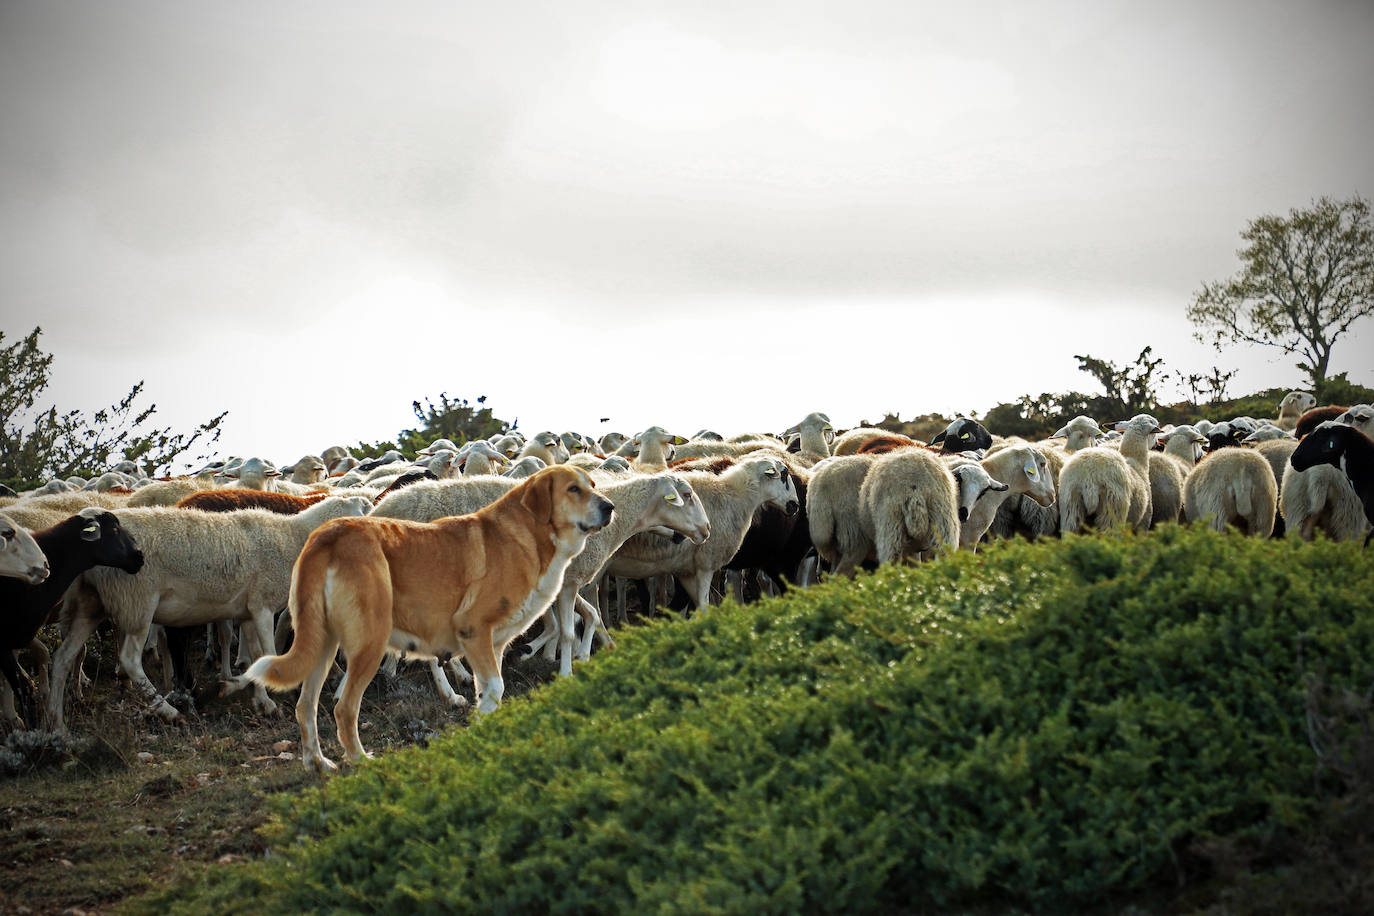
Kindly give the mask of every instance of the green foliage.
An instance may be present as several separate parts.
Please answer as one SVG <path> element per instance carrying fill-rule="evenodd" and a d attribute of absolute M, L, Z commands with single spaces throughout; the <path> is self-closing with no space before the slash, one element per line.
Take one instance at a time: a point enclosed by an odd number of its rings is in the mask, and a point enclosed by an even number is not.
<path fill-rule="evenodd" d="M 1374 560 L 1350 544 L 1258 540 L 1172 527 L 1145 537 L 1071 537 L 1052 542 L 1011 542 L 916 568 L 891 568 L 746 607 L 730 606 L 625 633 L 614 650 L 465 730 L 447 732 L 425 749 L 388 754 L 281 807 L 268 859 L 215 873 L 208 885 L 160 895 L 139 905 L 147 912 L 283 913 L 322 910 L 384 912 L 948 912 L 971 908 L 1057 911 L 1102 905 L 1196 878 L 1206 861 L 1190 851 L 1206 840 L 1253 844 L 1302 831 L 1340 784 L 1307 742 L 1308 676 L 1319 669 L 1331 691 L 1365 691 L 1374 674 Z"/>
<path fill-rule="evenodd" d="M 494 417 L 490 407 L 485 407 L 486 395 L 478 396 L 475 407 L 465 399 L 450 400 L 445 392 L 441 392 L 439 404 L 435 404 L 427 396 L 423 405 L 418 400 L 412 403 L 413 412 L 422 425 L 419 429 L 411 428 L 400 431 L 393 442 L 361 443 L 351 451 L 360 458 L 376 457 L 391 449 L 399 450 L 408 460 L 414 460 L 418 452 L 439 438 L 446 438 L 460 446 L 471 439 L 482 439 L 513 429 L 516 425 Z"/>
<path fill-rule="evenodd" d="M 1248 244 L 1238 252 L 1243 268 L 1229 280 L 1205 284 L 1187 310 L 1188 320 L 1197 326 L 1196 339 L 1212 342 L 1219 351 L 1230 343 L 1247 343 L 1274 347 L 1303 359 L 1296 366 L 1307 374 L 1319 402 L 1328 403 L 1334 400 L 1326 388 L 1332 345 L 1356 322 L 1374 312 L 1374 221 L 1368 201 L 1357 195 L 1348 200 L 1317 199 L 1309 209 L 1292 209 L 1287 218 L 1267 214 L 1250 222 L 1240 236 Z"/>
<path fill-rule="evenodd" d="M 127 395 L 113 405 L 95 412 L 89 419 L 78 409 L 60 413 L 56 406 L 33 412 L 43 390 L 48 386 L 53 358 L 38 347 L 41 328 L 36 328 L 22 340 L 0 349 L 0 480 L 20 489 L 39 483 L 45 477 L 91 476 L 107 470 L 120 459 L 134 461 L 149 475 L 165 472 L 176 458 L 189 451 L 200 440 L 203 448 L 217 441 L 227 411 L 202 424 L 190 433 L 173 434 L 170 428 L 143 428 L 157 410 L 155 403 L 146 407 L 135 405 L 143 390 L 143 381 L 136 383 Z"/>

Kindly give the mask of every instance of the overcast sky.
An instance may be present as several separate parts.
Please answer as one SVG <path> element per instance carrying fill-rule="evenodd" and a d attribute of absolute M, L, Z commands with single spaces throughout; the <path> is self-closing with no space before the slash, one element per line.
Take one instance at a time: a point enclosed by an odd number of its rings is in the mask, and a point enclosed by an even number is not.
<path fill-rule="evenodd" d="M 712 3 L 19 2 L 0 0 L 0 327 L 9 343 L 41 324 L 59 406 L 96 410 L 144 379 L 159 422 L 183 430 L 228 409 L 220 452 L 290 461 L 328 446 L 389 438 L 414 423 L 413 399 L 486 395 L 496 414 L 524 430 L 635 431 L 656 423 L 677 432 L 779 430 L 820 409 L 841 426 L 898 414 L 978 412 L 1030 392 L 1096 389 L 1074 353 L 1128 363 L 1148 344 L 1171 370 L 1241 369 L 1230 393 L 1300 384 L 1295 358 L 1253 347 L 1219 353 L 1194 341 L 1184 311 L 1200 284 L 1234 274 L 1245 222 L 1329 197 L 1374 196 L 1374 5 L 1367 0 L 1206 2 Z M 1374 386 L 1374 331 L 1366 324 L 1333 353 L 1333 370 Z"/>

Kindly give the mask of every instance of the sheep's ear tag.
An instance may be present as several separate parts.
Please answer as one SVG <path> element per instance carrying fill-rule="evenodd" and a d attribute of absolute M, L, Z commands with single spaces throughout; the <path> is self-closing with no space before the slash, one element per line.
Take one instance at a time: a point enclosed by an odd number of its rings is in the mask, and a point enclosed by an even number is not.
<path fill-rule="evenodd" d="M 681 503 L 680 496 L 675 492 L 665 496 L 665 502 L 675 506 Z"/>
<path fill-rule="evenodd" d="M 1024 470 L 1027 476 L 1032 478 L 1038 476 L 1038 471 L 1034 462 L 1032 461 L 1026 464 Z"/>
<path fill-rule="evenodd" d="M 768 478 L 775 478 L 779 477 L 779 473 L 776 468 L 770 466 L 765 473 Z"/>
<path fill-rule="evenodd" d="M 100 526 L 98 522 L 92 522 L 84 527 L 81 532 L 81 539 L 85 541 L 95 541 L 99 540 L 101 531 Z"/>

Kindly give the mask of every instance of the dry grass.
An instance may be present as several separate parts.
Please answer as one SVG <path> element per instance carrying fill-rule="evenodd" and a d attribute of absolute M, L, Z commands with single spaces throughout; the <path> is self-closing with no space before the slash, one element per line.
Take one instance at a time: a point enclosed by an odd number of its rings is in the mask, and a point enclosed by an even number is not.
<path fill-rule="evenodd" d="M 191 877 L 196 871 L 260 854 L 265 848 L 255 829 L 264 821 L 264 800 L 275 794 L 295 792 L 314 781 L 299 762 L 299 733 L 292 714 L 295 692 L 276 696 L 280 708 L 274 717 L 255 714 L 248 690 L 222 700 L 216 698 L 217 674 L 202 663 L 203 643 L 198 642 L 192 657 L 197 679 L 196 710 L 175 726 L 143 715 L 131 689 L 115 672 L 113 638 L 107 634 L 92 642 L 84 668 L 94 681 L 81 702 L 68 702 L 69 740 L 64 747 L 31 750 L 32 765 L 20 772 L 0 771 L 0 914 L 108 913 L 121 901 L 154 886 Z M 424 741 L 443 728 L 464 726 L 468 714 L 442 703 L 423 665 L 403 665 L 400 675 L 389 683 L 380 673 L 364 697 L 360 728 L 365 745 L 375 753 Z M 552 674 L 545 662 L 506 665 L 508 695 L 524 693 Z M 330 755 L 341 760 L 327 703 L 321 702 L 321 736 Z M 38 745 L 36 735 L 16 736 Z"/>

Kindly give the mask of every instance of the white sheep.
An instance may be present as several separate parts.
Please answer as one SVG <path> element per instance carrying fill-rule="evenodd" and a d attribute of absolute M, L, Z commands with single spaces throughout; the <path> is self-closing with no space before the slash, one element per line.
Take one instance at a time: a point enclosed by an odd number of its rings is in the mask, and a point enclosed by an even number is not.
<path fill-rule="evenodd" d="M 277 491 L 277 481 L 283 474 L 267 460 L 255 457 L 251 457 L 244 460 L 236 466 L 227 466 L 217 475 L 226 481 L 233 481 L 232 485 L 244 488 L 271 491 Z"/>
<path fill-rule="evenodd" d="M 959 544 L 961 549 L 976 550 L 978 543 L 990 528 L 1002 505 L 1011 498 L 1022 495 L 1044 509 L 1053 506 L 1056 499 L 1056 489 L 1049 462 L 1043 451 L 1026 444 L 1015 444 L 990 453 L 978 464 L 991 478 L 1002 483 L 1000 488 L 992 488 L 978 500 L 966 518 L 961 520 Z"/>
<path fill-rule="evenodd" d="M 396 518 L 427 522 L 443 517 L 470 514 L 498 499 L 518 484 L 518 480 L 503 476 L 487 475 L 418 483 L 387 495 L 377 503 L 371 514 L 379 517 Z"/>
<path fill-rule="evenodd" d="M 1252 449 L 1226 447 L 1212 453 L 1196 466 L 1186 479 L 1184 503 L 1186 519 L 1191 522 L 1208 518 L 1210 527 L 1222 532 L 1229 525 L 1255 536 L 1269 537 L 1273 530 L 1278 494 L 1273 472 L 1267 460 Z"/>
<path fill-rule="evenodd" d="M 312 455 L 304 455 L 294 464 L 281 470 L 287 477 L 287 481 L 294 484 L 309 485 L 321 483 L 326 478 L 328 469 L 324 461 L 319 457 Z"/>
<path fill-rule="evenodd" d="M 606 571 L 612 575 L 639 578 L 670 574 L 677 577 L 699 609 L 709 604 L 711 578 L 734 556 L 748 531 L 755 512 L 763 505 L 774 506 L 790 514 L 798 510 L 798 496 L 783 459 L 755 457 L 745 459 L 718 475 L 707 472 L 686 472 L 682 474 L 702 501 L 710 521 L 711 537 L 701 544 L 678 543 L 656 534 L 642 533 L 631 537 L 614 555 Z"/>
<path fill-rule="evenodd" d="M 1275 426 L 1284 431 L 1291 432 L 1295 429 L 1298 419 L 1308 410 L 1315 406 L 1317 402 L 1314 395 L 1305 391 L 1293 391 L 1286 394 L 1280 403 L 1278 416 L 1274 422 Z"/>
<path fill-rule="evenodd" d="M 821 460 L 830 456 L 830 447 L 834 439 L 834 430 L 828 415 L 818 412 L 810 413 L 798 424 L 787 431 L 788 436 L 795 434 L 799 439 L 800 448 L 795 457 L 805 466 L 809 467 Z"/>
<path fill-rule="evenodd" d="M 86 572 L 78 582 L 79 598 L 63 616 L 68 629 L 53 659 L 47 718 L 49 728 L 63 730 L 62 706 L 65 684 L 77 654 L 105 614 L 123 637 L 118 658 L 121 669 L 159 715 L 170 720 L 179 715 L 150 682 L 142 668 L 142 651 L 151 625 L 197 625 L 224 619 L 253 620 L 261 646 L 273 647 L 273 615 L 286 604 L 292 567 L 311 531 L 330 518 L 366 515 L 371 506 L 364 498 L 352 497 L 324 499 L 297 515 L 288 516 L 257 509 L 220 513 L 162 507 L 116 510 L 119 521 L 145 554 L 144 568 L 135 576 L 107 566 Z M 255 706 L 266 712 L 276 708 L 264 691 L 255 695 Z"/>
<path fill-rule="evenodd" d="M 1081 414 L 1055 432 L 1048 438 L 1055 439 L 1062 438 L 1066 440 L 1061 449 L 1067 454 L 1072 454 L 1085 448 L 1095 446 L 1101 433 L 1098 423 L 1092 418 Z"/>
<path fill-rule="evenodd" d="M 599 634 L 609 641 L 599 608 L 578 592 L 597 581 L 609 565 L 612 557 L 630 537 L 654 528 L 679 533 L 698 546 L 712 536 L 712 526 L 705 506 L 686 477 L 678 474 L 662 473 L 651 476 L 634 476 L 598 484 L 598 490 L 615 504 L 615 513 L 606 527 L 590 535 L 582 552 L 571 561 L 546 623 L 545 632 L 530 644 L 526 657 L 533 655 L 544 645 L 556 650 L 561 675 L 570 674 L 572 660 L 589 658 L 594 637 Z M 584 626 L 580 643 L 574 647 L 577 636 L 575 626 L 578 614 L 582 617 Z"/>
<path fill-rule="evenodd" d="M 1044 507 L 1027 494 L 1018 494 L 1010 497 L 1002 503 L 988 532 L 990 537 L 1011 537 L 1019 534 L 1029 539 L 1056 535 L 1060 530 L 1060 511 L 1057 502 Z M 1045 440 L 1032 445 L 1046 460 L 1052 484 L 1058 495 L 1060 475 L 1068 455 L 1052 441 Z M 1004 448 L 1031 444 L 1014 438 L 994 445 L 989 451 L 989 456 Z"/>
<path fill-rule="evenodd" d="M 0 514 L 0 576 L 22 579 L 32 586 L 46 580 L 50 572 L 47 559 L 30 533 L 5 514 Z"/>
<path fill-rule="evenodd" d="M 666 469 L 667 463 L 674 458 L 674 447 L 685 442 L 682 437 L 669 433 L 660 426 L 651 426 L 634 438 L 638 450 L 631 462 L 633 468 L 642 472 L 650 473 Z"/>
<path fill-rule="evenodd" d="M 535 455 L 526 455 L 515 460 L 509 469 L 504 472 L 501 476 L 512 479 L 519 480 L 530 476 L 548 465 L 544 460 Z"/>
<path fill-rule="evenodd" d="M 819 557 L 835 575 L 852 577 L 858 566 L 871 556 L 873 545 L 860 520 L 859 489 L 878 455 L 864 453 L 831 457 L 815 465 L 807 489 L 807 517 L 810 535 Z"/>
<path fill-rule="evenodd" d="M 953 551 L 959 543 L 960 525 L 958 517 L 956 485 L 951 471 L 934 452 L 920 446 L 897 449 L 879 456 L 861 484 L 859 493 L 860 521 L 873 543 L 878 564 L 898 563 L 909 558 L 925 558 Z"/>
<path fill-rule="evenodd" d="M 530 439 L 520 450 L 515 457 L 516 461 L 523 458 L 532 456 L 541 459 L 547 465 L 559 464 L 567 461 L 570 455 L 560 436 L 550 431 L 543 431 Z"/>
<path fill-rule="evenodd" d="M 1077 533 L 1089 527 L 1099 530 L 1108 530 L 1129 525 L 1133 488 L 1138 485 L 1137 478 L 1120 452 L 1111 448 L 1096 446 L 1082 449 L 1066 458 L 1059 476 L 1059 526 L 1062 533 Z"/>

